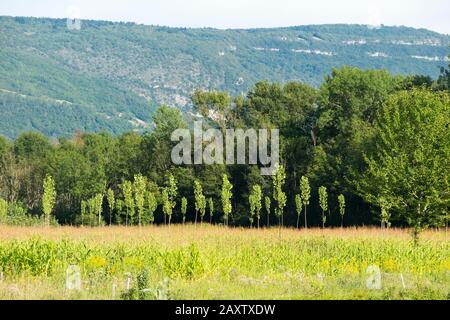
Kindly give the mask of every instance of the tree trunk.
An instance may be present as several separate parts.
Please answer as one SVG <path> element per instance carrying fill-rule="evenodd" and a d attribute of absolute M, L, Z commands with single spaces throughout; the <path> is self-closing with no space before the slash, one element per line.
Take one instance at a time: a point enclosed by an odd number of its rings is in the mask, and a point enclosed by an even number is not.
<path fill-rule="evenodd" d="M 322 229 L 324 229 L 325 223 L 324 217 L 324 213 L 322 210 Z"/>
<path fill-rule="evenodd" d="M 307 229 L 308 228 L 307 223 L 307 209 L 305 205 L 305 228 Z"/>
<path fill-rule="evenodd" d="M 299 228 L 299 224 L 300 216 L 301 215 L 297 214 L 297 221 L 296 226 L 298 230 Z"/>

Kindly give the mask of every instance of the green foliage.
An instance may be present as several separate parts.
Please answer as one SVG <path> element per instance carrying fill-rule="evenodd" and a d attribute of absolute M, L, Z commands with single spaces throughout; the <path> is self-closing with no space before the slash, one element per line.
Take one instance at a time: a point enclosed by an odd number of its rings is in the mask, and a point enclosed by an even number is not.
<path fill-rule="evenodd" d="M 27 292 L 30 298 L 43 299 L 56 299 L 64 297 L 61 287 L 61 279 L 68 266 L 74 263 L 80 266 L 82 280 L 90 280 L 88 291 L 84 285 L 81 298 L 66 292 L 66 298 L 97 299 L 111 299 L 111 287 L 115 282 L 119 291 L 126 272 L 131 272 L 131 288 L 135 288 L 133 299 L 175 298 L 180 299 L 215 299 L 218 293 L 210 290 L 211 286 L 220 289 L 220 297 L 230 299 L 237 295 L 243 299 L 294 299 L 298 298 L 337 299 L 448 299 L 448 244 L 443 233 L 434 232 L 431 239 L 414 248 L 402 231 L 393 231 L 395 236 L 387 238 L 366 229 L 360 231 L 368 233 L 361 235 L 353 234 L 345 239 L 307 234 L 300 237 L 288 231 L 279 242 L 277 232 L 268 230 L 260 233 L 258 237 L 239 230 L 228 232 L 216 228 L 208 229 L 208 235 L 185 240 L 186 228 L 193 233 L 199 230 L 187 226 L 169 230 L 150 227 L 159 241 L 153 241 L 147 237 L 130 234 L 129 230 L 118 231 L 115 235 L 119 241 L 101 241 L 86 234 L 86 230 L 74 230 L 65 241 L 36 238 L 13 240 L 3 239 L 0 243 L 0 268 L 4 275 L 3 284 L 15 283 L 19 289 L 26 289 L 30 281 L 35 281 L 36 290 Z M 379 290 L 365 290 L 367 265 L 376 265 L 383 269 L 383 288 Z M 2 289 L 0 299 L 11 297 L 11 293 Z M 404 276 L 406 287 L 405 291 L 400 278 L 400 272 Z M 325 282 L 317 277 L 318 270 L 325 278 Z M 301 270 L 301 278 L 292 274 Z M 171 282 L 167 284 L 164 278 L 170 278 Z M 261 287 L 264 276 L 268 278 Z M 290 290 L 285 289 L 291 284 Z"/>
<path fill-rule="evenodd" d="M 43 191 L 42 201 L 42 205 L 43 211 L 47 225 L 50 225 L 50 216 L 53 210 L 56 203 L 56 197 L 55 184 L 53 178 L 49 175 L 47 175 L 44 181 L 43 185 L 44 193 Z"/>
<path fill-rule="evenodd" d="M 80 210 L 81 218 L 80 216 L 81 220 L 81 225 L 83 226 L 86 216 L 87 212 L 88 203 L 84 200 L 82 200 L 81 203 L 81 212 Z"/>
<path fill-rule="evenodd" d="M 389 212 L 391 208 L 391 203 L 388 202 L 385 198 L 381 197 L 379 199 L 380 212 L 381 210 L 380 215 L 381 227 L 384 227 L 389 228 L 391 225 L 390 221 L 391 215 L 391 213 Z"/>
<path fill-rule="evenodd" d="M 7 217 L 8 211 L 8 204 L 6 200 L 0 198 L 0 221 L 5 221 Z"/>
<path fill-rule="evenodd" d="M 324 227 L 326 222 L 326 217 L 325 213 L 328 209 L 328 197 L 327 188 L 323 186 L 322 186 L 318 188 L 319 198 L 319 204 L 322 210 L 322 227 Z"/>
<path fill-rule="evenodd" d="M 299 219 L 302 212 L 302 208 L 303 204 L 302 199 L 300 194 L 296 194 L 295 197 L 296 210 L 297 216 L 297 230 L 299 227 Z"/>
<path fill-rule="evenodd" d="M 116 205 L 114 192 L 110 187 L 107 191 L 107 199 L 109 211 L 109 223 L 111 226 L 112 222 L 112 215 L 115 208 L 115 203 Z"/>
<path fill-rule="evenodd" d="M 302 175 L 300 183 L 301 193 L 302 202 L 305 210 L 304 214 L 305 220 L 305 228 L 307 228 L 307 206 L 309 205 L 311 194 L 311 188 L 310 186 L 308 177 Z"/>
<path fill-rule="evenodd" d="M 181 202 L 181 211 L 183 224 L 184 224 L 186 220 L 187 208 L 188 202 L 186 198 L 187 197 L 182 197 Z"/>
<path fill-rule="evenodd" d="M 212 198 L 208 198 L 208 206 L 209 210 L 210 222 L 211 224 L 214 214 L 214 203 Z"/>
<path fill-rule="evenodd" d="M 149 223 L 153 223 L 154 221 L 154 213 L 157 208 L 158 202 L 157 204 L 157 200 L 155 196 L 152 192 L 148 191 L 146 193 L 147 215 L 148 213 L 147 220 Z"/>
<path fill-rule="evenodd" d="M 273 186 L 273 196 L 275 201 L 277 205 L 275 208 L 275 214 L 279 219 L 280 227 L 283 223 L 283 217 L 284 207 L 286 206 L 287 198 L 286 194 L 283 190 L 285 182 L 286 176 L 285 170 L 282 165 L 278 165 L 274 175 L 272 176 Z"/>
<path fill-rule="evenodd" d="M 176 203 L 177 191 L 178 189 L 176 180 L 172 174 L 170 174 L 169 177 L 169 187 L 168 185 L 169 200 L 173 210 L 174 207 L 175 209 Z M 170 221 L 169 219 L 169 223 L 170 225 Z"/>
<path fill-rule="evenodd" d="M 94 199 L 95 203 L 95 213 L 98 218 L 98 226 L 100 226 L 102 225 L 102 221 L 101 217 L 102 217 L 103 197 L 103 194 L 97 194 Z"/>
<path fill-rule="evenodd" d="M 29 214 L 23 204 L 15 202 L 10 203 L 5 200 L 0 198 L 0 225 L 4 224 L 14 226 L 38 226 L 47 225 L 47 221 L 45 220 L 45 216 L 40 216 L 42 217 L 31 215 Z M 56 221 L 52 217 L 49 224 L 53 225 L 57 225 Z"/>
<path fill-rule="evenodd" d="M 264 199 L 265 203 L 265 207 L 267 216 L 267 227 L 271 226 L 270 225 L 270 221 L 271 205 L 271 201 L 269 197 L 267 196 L 266 195 Z"/>
<path fill-rule="evenodd" d="M 195 206 L 196 215 L 195 216 L 195 223 L 197 223 L 198 212 L 199 214 L 200 212 L 201 222 L 203 222 L 203 218 L 206 213 L 206 198 L 203 193 L 203 189 L 201 184 L 200 181 L 196 180 L 194 184 L 194 188 Z"/>
<path fill-rule="evenodd" d="M 343 227 L 343 220 L 345 213 L 346 202 L 345 201 L 345 196 L 342 194 L 341 194 L 338 196 L 339 210 L 341 217 L 341 227 Z"/>
<path fill-rule="evenodd" d="M 169 192 L 168 188 L 164 188 L 162 192 L 162 198 L 163 212 L 166 218 L 167 217 L 168 219 L 168 223 L 170 227 L 170 225 L 173 207 L 169 197 Z"/>
<path fill-rule="evenodd" d="M 145 177 L 144 177 L 140 174 L 136 175 L 135 174 L 133 187 L 134 195 L 134 201 L 137 208 L 138 216 L 138 225 L 141 226 L 142 224 L 143 218 L 145 215 L 145 202 L 146 190 L 147 182 Z"/>
<path fill-rule="evenodd" d="M 0 108 L 3 120 L 0 124 L 0 133 L 14 139 L 23 131 L 37 130 L 49 136 L 70 136 L 74 130 L 99 132 L 105 130 L 118 134 L 132 130 L 145 131 L 152 126 L 150 116 L 157 104 L 166 103 L 189 110 L 189 98 L 193 88 L 213 87 L 236 96 L 247 91 L 260 79 L 283 83 L 291 79 L 298 79 L 317 88 L 326 74 L 335 66 L 352 65 L 365 69 L 385 69 L 395 74 L 421 74 L 434 76 L 439 67 L 444 67 L 446 63 L 416 59 L 411 56 L 417 55 L 442 58 L 448 54 L 447 48 L 429 43 L 430 38 L 448 45 L 450 37 L 429 31 L 402 27 L 383 27 L 372 31 L 363 25 L 330 25 L 242 30 L 187 29 L 94 21 L 83 21 L 82 32 L 69 32 L 62 19 L 47 19 L 0 17 L 2 51 L 0 57 L 2 64 L 0 71 Z M 228 94 L 223 93 L 198 105 L 225 106 Z M 347 44 L 351 39 L 365 39 L 365 45 Z M 372 57 L 367 53 L 384 52 L 388 57 Z M 399 44 L 399 41 L 424 44 L 407 46 Z M 316 50 L 330 53 L 334 55 L 313 54 Z M 299 49 L 312 52 L 295 52 Z M 161 79 L 170 79 L 168 84 Z M 273 47 L 280 51 L 269 51 Z"/>
<path fill-rule="evenodd" d="M 261 212 L 262 206 L 262 191 L 261 186 L 257 185 L 252 186 L 252 191 L 249 197 L 250 211 L 250 224 L 252 227 L 254 219 L 254 216 L 256 216 L 258 229 L 260 225 Z"/>
<path fill-rule="evenodd" d="M 448 192 L 450 185 L 448 170 L 450 166 L 450 133 L 448 121 L 450 117 L 450 99 L 447 93 L 435 93 L 422 89 L 415 89 L 409 92 L 400 92 L 392 96 L 383 107 L 377 122 L 373 148 L 367 151 L 365 161 L 367 166 L 362 178 L 357 184 L 358 191 L 367 201 L 375 205 L 386 202 L 398 216 L 404 218 L 408 224 L 414 227 L 416 237 L 423 228 L 443 226 L 445 218 L 443 214 L 449 207 L 449 201 Z"/>
<path fill-rule="evenodd" d="M 222 208 L 224 216 L 224 221 L 225 225 L 229 225 L 229 216 L 232 210 L 231 197 L 232 199 L 232 190 L 233 186 L 230 182 L 227 175 L 225 174 L 223 175 L 222 190 L 221 194 L 222 204 Z"/>
<path fill-rule="evenodd" d="M 220 199 L 224 222 L 236 225 L 248 224 L 248 202 L 252 219 L 259 218 L 258 197 L 272 192 L 273 201 L 267 197 L 264 201 L 269 226 L 272 201 L 279 221 L 294 225 L 297 206 L 294 202 L 299 191 L 299 177 L 308 175 L 308 188 L 300 181 L 302 205 L 310 214 L 305 222 L 313 226 L 324 224 L 327 210 L 336 211 L 337 203 L 330 201 L 325 208 L 324 203 L 342 193 L 350 199 L 346 208 L 347 225 L 361 224 L 370 225 L 377 219 L 384 225 L 414 225 L 418 220 L 409 213 L 420 202 L 421 210 L 426 207 L 419 230 L 427 226 L 444 226 L 448 210 L 448 175 L 446 171 L 448 154 L 448 94 L 426 76 L 412 75 L 407 77 L 393 76 L 386 71 L 366 70 L 346 67 L 333 71 L 318 90 L 299 82 L 280 83 L 258 82 L 245 94 L 232 97 L 232 92 L 195 92 L 193 99 L 197 110 L 212 109 L 212 113 L 203 118 L 206 126 L 212 128 L 278 128 L 280 133 L 280 158 L 283 164 L 283 174 L 271 178 L 260 175 L 260 166 L 224 165 L 200 166 L 174 165 L 170 159 L 170 151 L 175 143 L 169 139 L 174 129 L 190 127 L 178 109 L 162 105 L 152 116 L 154 127 L 144 134 L 130 132 L 117 136 L 106 133 L 87 133 L 75 132 L 71 138 L 48 138 L 36 132 L 24 132 L 14 142 L 0 137 L 0 197 L 23 208 L 24 215 L 37 217 L 41 212 L 44 189 L 42 182 L 46 176 L 52 176 L 58 200 L 53 206 L 51 216 L 63 224 L 98 225 L 102 220 L 95 203 L 96 195 L 105 193 L 111 221 L 128 225 L 162 221 L 168 217 L 164 212 L 161 190 L 166 187 L 172 211 L 177 209 L 176 202 L 184 196 L 193 206 L 203 219 L 212 199 Z M 310 185 L 326 188 L 326 198 L 322 192 L 312 195 Z M 253 188 L 260 185 L 261 195 L 255 198 Z M 110 190 L 115 198 L 111 202 Z M 117 204 L 111 209 L 110 202 Z M 309 206 L 311 200 L 317 205 Z"/>
<path fill-rule="evenodd" d="M 135 204 L 133 196 L 133 187 L 131 182 L 127 180 L 120 185 L 121 187 L 124 199 L 124 205 L 126 209 L 126 224 L 127 226 L 129 222 L 132 223 L 135 211 Z M 129 219 L 130 216 L 130 221 Z"/>

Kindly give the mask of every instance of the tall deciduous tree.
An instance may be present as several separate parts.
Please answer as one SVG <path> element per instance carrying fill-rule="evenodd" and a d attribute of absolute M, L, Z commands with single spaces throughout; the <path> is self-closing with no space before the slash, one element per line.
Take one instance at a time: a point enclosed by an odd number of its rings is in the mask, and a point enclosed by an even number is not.
<path fill-rule="evenodd" d="M 251 196 L 253 196 L 254 206 L 255 215 L 257 220 L 257 225 L 258 229 L 260 226 L 260 222 L 262 205 L 262 190 L 260 185 L 254 185 L 252 189 L 252 192 Z"/>
<path fill-rule="evenodd" d="M 94 197 L 95 209 L 95 214 L 96 214 L 98 218 L 97 225 L 100 226 L 102 225 L 101 216 L 102 216 L 103 198 L 103 194 L 98 194 Z"/>
<path fill-rule="evenodd" d="M 112 225 L 112 215 L 115 208 L 115 197 L 114 192 L 110 187 L 107 191 L 107 197 L 109 212 L 109 225 Z"/>
<path fill-rule="evenodd" d="M 302 176 L 301 181 L 301 195 L 304 208 L 304 214 L 305 224 L 305 228 L 307 228 L 308 227 L 307 222 L 307 206 L 309 205 L 311 194 L 311 190 L 309 182 L 309 180 L 306 176 Z"/>
<path fill-rule="evenodd" d="M 278 165 L 275 173 L 272 177 L 273 185 L 273 196 L 275 201 L 277 205 L 275 208 L 275 213 L 279 220 L 279 226 L 281 227 L 283 224 L 283 218 L 284 208 L 286 205 L 287 197 L 284 191 L 283 192 L 286 176 L 285 170 L 282 165 Z"/>
<path fill-rule="evenodd" d="M 300 194 L 296 194 L 295 196 L 295 200 L 297 216 L 297 224 L 296 222 L 297 229 L 299 228 L 299 224 L 300 218 L 302 211 L 302 199 Z"/>
<path fill-rule="evenodd" d="M 168 188 L 164 188 L 162 193 L 163 211 L 163 212 L 166 217 L 167 215 L 169 227 L 170 226 L 172 213 L 173 208 L 172 205 L 171 200 L 170 202 L 169 192 Z"/>
<path fill-rule="evenodd" d="M 157 200 L 153 192 L 148 191 L 146 194 L 147 212 L 148 213 L 147 220 L 148 222 L 153 223 L 154 221 L 154 213 L 158 205 Z"/>
<path fill-rule="evenodd" d="M 172 206 L 172 210 L 175 208 L 176 204 L 176 199 L 178 192 L 177 182 L 173 175 L 171 174 L 169 175 L 168 188 L 168 192 L 170 204 Z"/>
<path fill-rule="evenodd" d="M 145 213 L 145 198 L 146 188 L 147 182 L 145 177 L 140 174 L 136 174 L 134 178 L 133 190 L 134 192 L 134 199 L 138 214 L 138 225 L 141 226 L 143 217 L 144 217 Z"/>
<path fill-rule="evenodd" d="M 322 186 L 318 188 L 319 198 L 319 204 L 322 210 L 322 228 L 326 227 L 325 226 L 326 220 L 326 216 L 325 214 L 328 209 L 328 197 L 327 188 L 323 186 Z"/>
<path fill-rule="evenodd" d="M 130 216 L 130 222 L 132 222 L 132 219 L 134 215 L 135 205 L 133 197 L 133 191 L 132 184 L 130 181 L 126 180 L 121 185 L 122 191 L 124 198 L 124 205 L 126 209 L 126 218 L 125 222 L 126 226 L 128 226 L 129 218 Z"/>
<path fill-rule="evenodd" d="M 200 181 L 196 180 L 195 180 L 194 184 L 194 188 L 195 208 L 195 224 L 197 223 L 198 217 L 198 213 L 202 213 L 201 212 L 203 205 L 203 198 L 204 198 L 202 185 L 201 185 Z"/>
<path fill-rule="evenodd" d="M 209 212 L 210 220 L 210 224 L 212 224 L 212 220 L 214 213 L 214 203 L 212 198 L 209 198 L 208 201 Z"/>
<path fill-rule="evenodd" d="M 378 206 L 382 197 L 392 205 L 392 211 L 414 228 L 414 238 L 417 240 L 421 230 L 433 226 L 443 226 L 445 218 L 444 212 L 448 211 L 450 204 L 449 192 L 450 188 L 450 131 L 449 127 L 450 111 L 450 99 L 448 93 L 442 92 L 435 93 L 421 89 L 415 89 L 408 92 L 400 92 L 390 97 L 380 113 L 376 127 L 376 133 L 373 146 L 367 153 L 365 158 L 366 168 L 362 178 L 356 184 L 360 194 L 369 202 Z"/>
<path fill-rule="evenodd" d="M 229 222 L 229 216 L 232 210 L 231 197 L 232 199 L 232 190 L 233 186 L 230 182 L 227 175 L 225 173 L 223 176 L 222 190 L 221 194 L 222 204 L 222 208 L 224 215 L 224 222 L 227 226 Z"/>
<path fill-rule="evenodd" d="M 184 225 L 186 220 L 187 208 L 188 202 L 186 198 L 187 197 L 182 197 L 181 202 L 181 207 L 182 221 Z"/>

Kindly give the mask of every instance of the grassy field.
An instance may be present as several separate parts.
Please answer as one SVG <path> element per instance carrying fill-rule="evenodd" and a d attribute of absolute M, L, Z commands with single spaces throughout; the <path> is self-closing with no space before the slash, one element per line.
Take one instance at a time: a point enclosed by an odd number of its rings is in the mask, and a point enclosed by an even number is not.
<path fill-rule="evenodd" d="M 282 229 L 228 229 L 217 226 L 188 225 L 167 227 L 127 227 L 77 228 L 67 227 L 41 228 L 0 226 L 0 299 L 450 299 L 450 243 L 445 231 L 429 231 L 424 233 L 418 245 L 413 245 L 408 230 L 352 229 L 304 230 Z M 80 267 L 81 290 L 68 290 L 66 269 L 70 264 Z M 366 269 L 372 265 L 381 269 L 381 289 L 369 289 L 366 283 L 369 276 Z"/>

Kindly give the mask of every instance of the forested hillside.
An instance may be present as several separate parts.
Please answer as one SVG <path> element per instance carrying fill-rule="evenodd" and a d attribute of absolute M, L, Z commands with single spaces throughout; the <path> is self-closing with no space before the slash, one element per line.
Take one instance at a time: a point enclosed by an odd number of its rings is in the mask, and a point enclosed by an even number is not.
<path fill-rule="evenodd" d="M 196 90 L 221 90 L 237 95 L 247 92 L 257 81 L 266 80 L 282 83 L 300 81 L 318 87 L 333 67 L 350 65 L 364 69 L 386 69 L 395 74 L 420 74 L 438 77 L 440 67 L 448 64 L 448 49 L 450 37 L 425 30 L 397 27 L 370 28 L 358 25 L 331 25 L 268 29 L 240 30 L 188 29 L 83 20 L 81 30 L 68 30 L 66 20 L 11 17 L 0 17 L 0 134 L 13 139 L 26 130 L 36 130 L 53 137 L 71 136 L 74 131 L 107 131 L 118 133 L 132 130 L 145 131 L 152 128 L 151 115 L 159 104 L 176 106 L 188 114 L 192 107 L 190 96 Z"/>
<path fill-rule="evenodd" d="M 318 89 L 298 82 L 278 83 L 258 82 L 243 96 L 232 96 L 225 92 L 196 92 L 193 96 L 194 111 L 204 115 L 204 128 L 280 128 L 280 168 L 275 176 L 261 176 L 260 165 L 175 165 L 171 159 L 171 151 L 177 143 L 170 140 L 173 130 L 189 127 L 180 110 L 162 105 L 152 116 L 156 129 L 142 134 L 130 132 L 115 136 L 108 133 L 77 133 L 70 138 L 50 139 L 39 133 L 23 133 L 14 142 L 0 137 L 0 222 L 16 224 L 40 222 L 39 217 L 54 217 L 61 223 L 92 225 L 115 224 L 181 223 L 208 220 L 213 223 L 247 226 L 283 224 L 287 226 L 346 226 L 378 224 L 415 227 L 417 234 L 424 228 L 448 225 L 449 202 L 450 116 L 450 74 L 447 69 L 436 82 L 422 76 L 408 77 L 394 76 L 385 71 L 345 67 L 333 71 Z M 206 117 L 212 110 L 216 117 Z"/>

